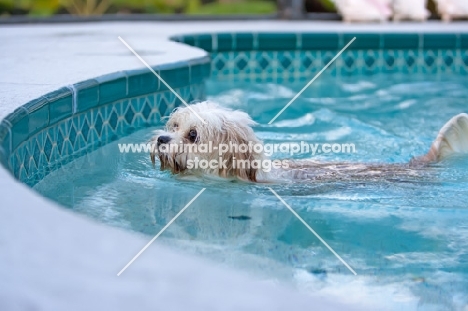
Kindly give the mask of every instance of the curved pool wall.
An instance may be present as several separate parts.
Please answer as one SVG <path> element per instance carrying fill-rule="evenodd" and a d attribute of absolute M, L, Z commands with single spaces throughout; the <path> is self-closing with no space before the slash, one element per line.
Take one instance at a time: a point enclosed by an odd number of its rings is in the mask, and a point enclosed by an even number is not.
<path fill-rule="evenodd" d="M 390 73 L 424 73 L 433 74 L 451 72 L 466 75 L 468 71 L 468 27 L 464 24 L 453 25 L 425 24 L 376 25 L 374 31 L 369 32 L 366 26 L 345 26 L 339 23 L 311 23 L 253 22 L 242 23 L 191 23 L 175 26 L 171 23 L 123 24 L 49 27 L 11 27 L 2 36 L 14 53 L 25 48 L 20 39 L 52 46 L 58 42 L 50 34 L 58 36 L 80 36 L 99 31 L 117 41 L 117 34 L 157 33 L 161 43 L 160 49 L 172 60 L 153 67 L 187 101 L 204 98 L 204 81 L 208 78 L 227 81 L 285 82 L 311 79 L 353 36 L 358 38 L 325 73 L 333 76 Z M 17 64 L 18 70 L 8 69 L 5 78 L 15 82 L 1 85 L 4 94 L 0 96 L 5 103 L 0 115 L 6 117 L 0 123 L 0 159 L 3 166 L 18 180 L 32 186 L 54 169 L 121 136 L 145 126 L 160 124 L 161 117 L 180 103 L 150 72 L 137 62 L 120 66 L 116 62 L 116 73 L 109 62 L 104 66 L 87 66 L 87 72 L 77 73 L 62 79 L 74 82 L 53 91 L 49 89 L 58 82 L 36 87 L 34 81 L 18 72 L 28 70 L 27 64 Z M 2 180 L 2 236 L 8 236 L 4 243 L 6 262 L 17 262 L 5 273 L 11 281 L 22 271 L 48 270 L 63 273 L 70 279 L 83 286 L 94 282 L 98 285 L 88 295 L 98 295 L 88 306 L 99 306 L 97 297 L 114 296 L 108 293 L 101 296 L 100 279 L 110 280 L 116 276 L 111 273 L 95 273 L 94 265 L 101 260 L 97 254 L 103 253 L 107 259 L 118 258 L 118 265 L 110 264 L 114 271 L 129 258 L 128 250 L 139 251 L 131 243 L 146 241 L 113 228 L 107 228 L 60 209 L 25 188 L 19 187 L 0 169 Z M 257 290 L 263 293 L 244 304 L 236 302 L 238 307 L 249 309 L 253 300 L 264 306 L 270 303 L 291 302 L 291 294 L 286 291 L 270 296 L 271 290 L 245 280 L 235 280 L 239 295 Z M 228 272 L 222 273 L 203 263 L 197 266 L 191 258 L 171 257 L 170 251 L 155 245 L 167 265 L 171 266 L 176 259 L 183 265 L 198 267 L 196 272 L 214 283 L 233 277 Z M 145 275 L 157 271 L 151 261 L 141 259 L 140 266 L 132 268 Z M 183 286 L 172 278 L 175 272 L 166 272 L 163 278 L 170 286 L 188 291 L 188 284 L 198 284 L 192 281 Z M 50 63 L 40 58 L 34 62 L 37 70 L 44 70 L 45 80 L 55 80 L 45 71 Z M 24 222 L 28 224 L 28 233 L 36 236 L 33 244 L 27 243 L 28 237 L 16 234 Z M 208 52 L 211 59 L 196 51 L 167 41 L 170 35 L 172 40 L 203 49 Z M 47 279 L 43 288 L 62 288 L 74 287 L 68 282 L 54 282 Z M 17 257 L 17 248 L 23 246 L 41 259 Z M 77 272 L 64 261 L 57 261 L 61 257 L 85 262 Z M 75 245 L 69 250 L 61 237 L 78 233 Z M 228 297 L 231 289 L 216 284 L 220 297 Z M 30 285 L 31 292 L 24 294 L 41 306 L 39 299 L 35 298 L 34 285 Z M 312 297 L 294 297 L 299 308 Z M 89 57 L 94 62 L 103 61 L 91 53 Z M 121 280 L 123 286 L 131 292 L 130 283 Z M 157 256 L 157 251 L 148 250 L 148 255 Z M 20 293 L 25 287 L 18 282 L 17 288 Z M 59 63 L 66 57 L 55 54 Z M 33 67 L 29 74 L 40 75 Z M 208 302 L 199 304 L 200 308 L 212 304 Z M 188 29 L 199 34 L 186 35 Z M 225 300 L 212 303 L 224 306 Z M 180 50 L 183 56 L 170 54 Z M 108 247 L 96 248 L 97 242 Z M 29 100 L 30 94 L 36 94 L 35 99 Z M 5 116 L 5 108 L 13 112 Z M 83 274 L 89 276 L 89 280 L 82 279 Z M 165 305 L 175 304 L 165 299 Z M 33 262 L 34 270 L 26 265 Z M 31 39 L 29 32 L 34 33 L 35 39 Z M 119 246 L 113 239 L 119 237 Z M 42 89 L 53 92 L 40 93 Z M 53 48 L 44 49 L 52 53 Z M 103 272 L 108 268 L 101 265 Z"/>
<path fill-rule="evenodd" d="M 303 81 L 314 76 L 349 42 L 356 36 L 356 40 L 328 69 L 326 75 L 339 76 L 369 75 L 397 73 L 402 74 L 423 74 L 454 73 L 466 75 L 468 71 L 468 33 L 422 33 L 418 34 L 370 33 L 241 33 L 234 32 L 175 36 L 171 40 L 200 48 L 210 53 L 211 57 L 204 57 L 183 62 L 158 66 L 153 69 L 187 102 L 205 99 L 204 82 L 208 78 L 224 81 L 272 82 L 277 83 Z M 161 119 L 182 103 L 150 70 L 144 69 L 114 73 L 77 83 L 44 95 L 23 105 L 5 118 L 0 124 L 0 158 L 2 163 L 17 179 L 32 186 L 54 169 L 115 139 L 142 127 L 160 124 Z"/>
<path fill-rule="evenodd" d="M 19 180 L 31 186 L 35 185 L 51 171 L 94 149 L 144 126 L 153 126 L 160 123 L 162 117 L 168 115 L 181 102 L 150 70 L 133 70 L 110 74 L 74 84 L 44 95 L 27 103 L 10 114 L 0 123 L 0 152 L 2 164 Z M 204 99 L 204 82 L 210 73 L 210 60 L 207 56 L 185 62 L 158 66 L 153 69 L 187 102 Z"/>

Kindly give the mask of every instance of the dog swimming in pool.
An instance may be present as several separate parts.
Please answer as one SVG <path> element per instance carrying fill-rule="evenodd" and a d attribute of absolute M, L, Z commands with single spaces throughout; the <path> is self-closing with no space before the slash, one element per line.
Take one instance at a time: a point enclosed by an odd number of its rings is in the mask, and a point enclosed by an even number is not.
<path fill-rule="evenodd" d="M 427 154 L 412 159 L 408 164 L 394 164 L 331 162 L 321 162 L 309 159 L 297 160 L 270 160 L 262 151 L 263 144 L 256 136 L 252 128 L 256 124 L 247 113 L 222 107 L 212 102 L 205 101 L 185 107 L 176 108 L 169 117 L 165 129 L 157 131 L 151 140 L 152 144 L 151 158 L 153 165 L 158 157 L 161 170 L 168 170 L 181 177 L 198 176 L 255 182 L 310 181 L 334 181 L 347 180 L 351 181 L 366 180 L 395 180 L 421 176 L 431 163 L 435 163 L 454 154 L 468 154 L 468 114 L 462 113 L 452 118 L 442 127 Z"/>

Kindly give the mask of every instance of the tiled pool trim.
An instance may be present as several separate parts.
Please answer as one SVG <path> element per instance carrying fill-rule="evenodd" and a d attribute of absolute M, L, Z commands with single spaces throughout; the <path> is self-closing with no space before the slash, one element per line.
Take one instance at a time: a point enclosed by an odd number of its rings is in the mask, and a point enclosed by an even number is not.
<path fill-rule="evenodd" d="M 201 48 L 211 53 L 211 60 L 207 57 L 179 63 L 160 66 L 154 69 L 187 101 L 204 98 L 204 80 L 210 76 L 217 80 L 270 82 L 295 81 L 309 79 L 326 65 L 352 37 L 358 38 L 326 72 L 334 76 L 385 73 L 433 73 L 452 72 L 468 75 L 468 33 L 452 34 L 446 33 L 402 34 L 390 33 L 220 33 L 176 36 L 170 39 Z M 141 70 L 120 72 L 81 82 L 45 95 L 24 105 L 5 118 L 0 124 L 0 162 L 18 179 L 32 186 L 54 169 L 137 128 L 154 125 L 181 102 L 147 69 Z"/>
<path fill-rule="evenodd" d="M 77 157 L 131 132 L 135 129 L 158 124 L 161 118 L 171 112 L 173 108 L 182 103 L 147 69 L 113 73 L 65 87 L 36 99 L 15 110 L 0 123 L 0 161 L 17 179 L 32 186 L 53 170 Z M 163 79 L 177 91 L 186 102 L 204 99 L 204 80 L 210 76 L 210 61 L 209 56 L 189 61 L 159 66 L 154 69 Z"/>
<path fill-rule="evenodd" d="M 328 70 L 327 74 L 339 77 L 359 74 L 370 75 L 382 73 L 427 73 L 434 74 L 448 72 L 468 74 L 468 33 L 451 34 L 447 33 L 428 33 L 420 34 L 400 33 L 261 33 L 221 33 L 217 34 L 201 34 L 172 37 L 173 40 L 202 48 L 211 53 L 212 61 L 211 69 L 213 78 L 219 80 L 269 82 L 302 81 L 317 73 L 355 36 L 356 40 Z"/>

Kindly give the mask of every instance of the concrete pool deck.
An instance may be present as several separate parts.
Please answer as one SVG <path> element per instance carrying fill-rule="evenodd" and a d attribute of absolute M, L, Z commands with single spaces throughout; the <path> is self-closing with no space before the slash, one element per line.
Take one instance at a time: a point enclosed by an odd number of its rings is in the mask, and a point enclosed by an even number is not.
<path fill-rule="evenodd" d="M 0 166 L 0 310 L 40 309 L 49 310 L 80 310 L 111 309 L 115 310 L 163 308 L 169 310 L 309 310 L 312 304 L 322 310 L 340 310 L 352 308 L 326 298 L 295 292 L 289 289 L 251 279 L 239 272 L 222 269 L 207 261 L 174 252 L 155 243 L 119 278 L 115 275 L 147 242 L 150 238 L 105 226 L 65 209 L 39 195 L 25 185 L 16 181 L 4 168 Z M 299 31 L 432 32 L 468 32 L 468 23 L 443 24 L 439 22 L 389 24 L 350 25 L 334 22 L 316 22 L 251 21 L 247 22 L 122 22 L 102 23 L 0 26 L 0 39 L 2 46 L 0 53 L 0 120 L 20 106 L 46 93 L 77 82 L 117 71 L 144 68 L 140 62 L 116 37 L 121 36 L 151 65 L 176 62 L 206 55 L 205 51 L 167 40 L 170 35 L 192 33 L 234 31 Z"/>

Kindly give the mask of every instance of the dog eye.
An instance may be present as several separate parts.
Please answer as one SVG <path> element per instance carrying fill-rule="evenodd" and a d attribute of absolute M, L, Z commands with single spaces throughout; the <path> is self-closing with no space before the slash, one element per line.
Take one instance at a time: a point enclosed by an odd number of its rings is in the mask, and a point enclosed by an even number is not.
<path fill-rule="evenodd" d="M 197 138 L 197 134 L 196 130 L 193 129 L 189 131 L 188 136 L 189 139 L 192 143 L 195 142 L 196 138 Z"/>

